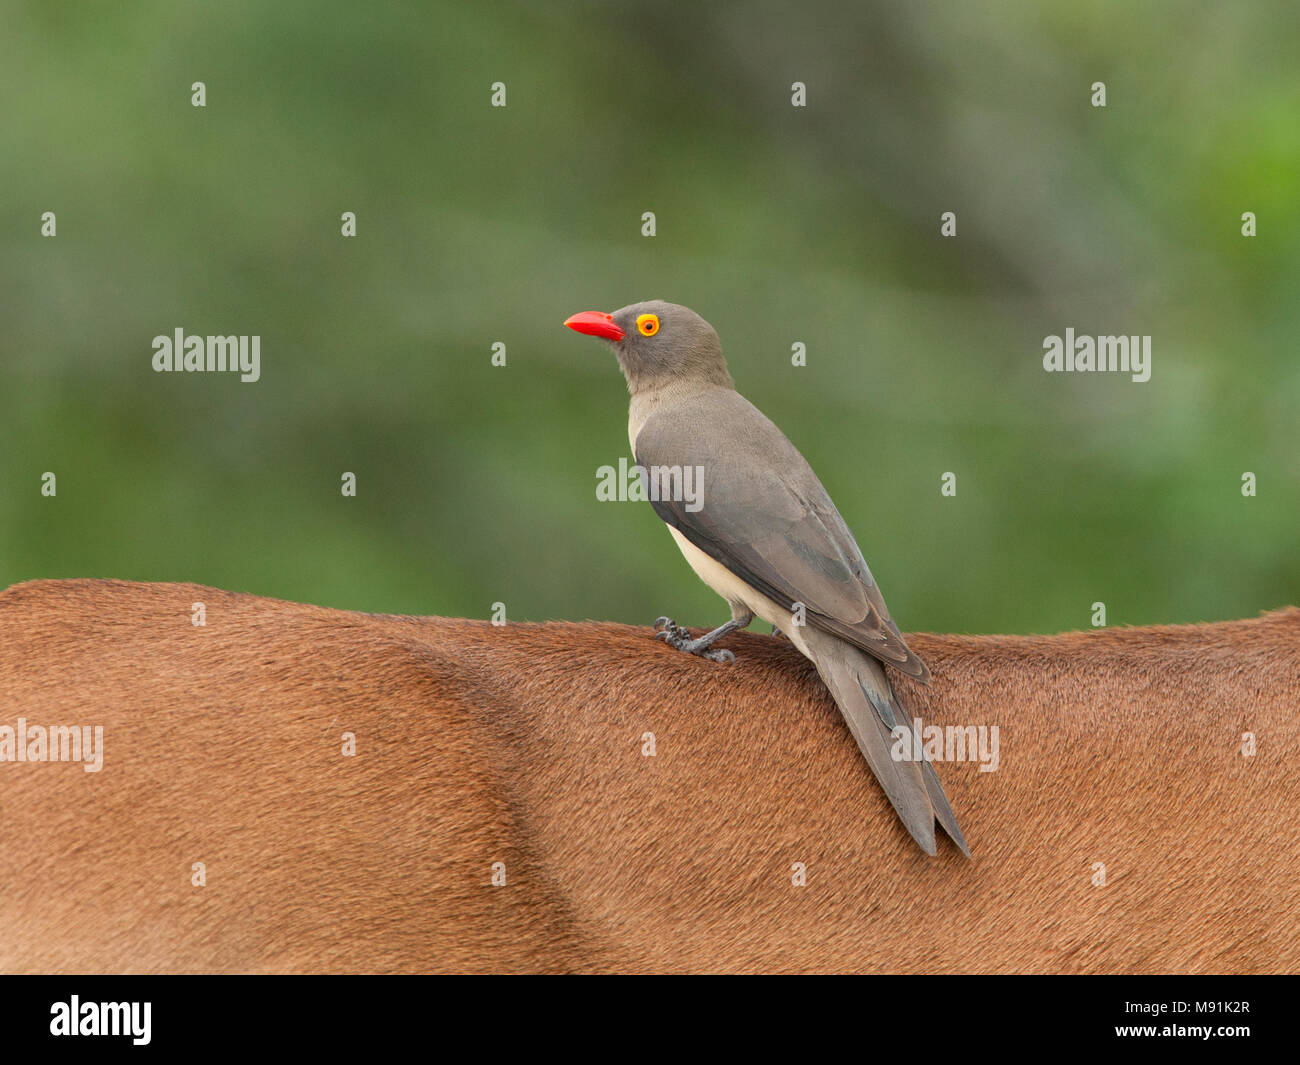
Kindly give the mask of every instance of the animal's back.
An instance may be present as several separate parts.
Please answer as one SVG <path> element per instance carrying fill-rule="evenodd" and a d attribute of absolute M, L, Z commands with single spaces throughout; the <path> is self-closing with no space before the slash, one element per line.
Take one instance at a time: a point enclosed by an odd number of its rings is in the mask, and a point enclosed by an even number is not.
<path fill-rule="evenodd" d="M 0 897 L 10 932 L 0 940 L 0 971 L 667 971 L 1294 971 L 1300 964 L 1294 914 L 1300 901 L 1299 785 L 1291 769 L 1300 754 L 1300 609 L 1240 622 L 1033 637 L 908 636 L 935 674 L 928 689 L 895 674 L 904 702 L 930 725 L 999 726 L 998 770 L 968 760 L 939 766 L 975 858 L 968 863 L 949 847 L 926 859 L 898 824 L 810 665 L 782 640 L 746 634 L 727 641 L 739 658 L 730 668 L 671 652 L 636 627 L 588 624 L 526 625 L 368 615 L 304 606 L 194 586 L 71 581 L 30 583 L 0 593 L 0 722 L 104 725 L 104 769 L 86 774 L 78 764 L 0 764 Z M 191 625 L 192 603 L 202 601 L 207 625 Z M 194 862 L 204 862 L 207 886 L 192 886 Z M 1253 733 L 1258 753 L 1242 756 L 1243 733 Z M 342 755 L 346 732 L 355 734 L 356 756 Z M 492 885 L 495 862 L 504 863 L 505 886 Z"/>
<path fill-rule="evenodd" d="M 0 971 L 479 971 L 572 969 L 582 957 L 562 895 L 540 870 L 503 782 L 499 740 L 483 732 L 476 670 L 464 667 L 440 632 L 474 623 L 404 620 L 315 608 L 192 585 L 67 580 L 24 584 L 0 594 L 0 723 L 103 725 L 103 767 L 94 774 L 73 763 L 0 764 L 0 895 L 8 929 L 0 941 Z M 508 890 L 488 887 L 496 861 L 506 862 Z M 206 625 L 191 625 L 192 604 L 204 603 Z M 355 735 L 356 756 L 344 756 L 345 732 Z M 202 863 L 205 886 L 194 886 L 195 863 Z"/>

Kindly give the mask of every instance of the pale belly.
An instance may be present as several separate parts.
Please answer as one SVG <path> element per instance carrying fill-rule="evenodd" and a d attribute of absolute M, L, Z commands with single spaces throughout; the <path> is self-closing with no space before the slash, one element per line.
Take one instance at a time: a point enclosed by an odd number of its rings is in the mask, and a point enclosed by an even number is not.
<path fill-rule="evenodd" d="M 698 548 L 676 529 L 669 526 L 669 531 L 689 564 L 703 582 L 730 603 L 739 603 L 767 623 L 780 629 L 805 656 L 813 658 L 791 613 L 746 583 L 725 567 Z"/>

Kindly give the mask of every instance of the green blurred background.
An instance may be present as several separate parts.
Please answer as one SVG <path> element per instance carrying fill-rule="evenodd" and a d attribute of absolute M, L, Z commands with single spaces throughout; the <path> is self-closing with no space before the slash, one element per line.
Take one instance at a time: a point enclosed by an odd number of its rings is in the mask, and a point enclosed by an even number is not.
<path fill-rule="evenodd" d="M 625 385 L 606 346 L 561 327 L 567 314 L 659 297 L 693 306 L 718 328 L 738 386 L 802 448 L 847 517 L 903 629 L 1031 632 L 1087 627 L 1093 601 L 1105 601 L 1110 625 L 1241 618 L 1298 600 L 1300 329 L 1300 23 L 1293 3 L 987 3 L 646 4 L 42 3 L 0 5 L 0 587 L 28 578 L 86 576 L 178 580 L 357 610 L 484 617 L 502 600 L 512 620 L 561 618 L 718 624 L 727 610 L 690 572 L 648 504 L 598 504 L 595 468 L 627 454 Z M 1152 380 L 1043 373 L 1042 339 L 1070 327 L 1084 334 L 1152 334 Z M 262 377 L 153 373 L 151 339 L 174 331 L 262 336 Z M 958 238 L 940 237 L 941 212 L 957 212 Z M 56 211 L 58 236 L 40 237 L 41 212 Z M 1241 236 L 1241 212 L 1257 212 L 1259 236 Z M 1108 107 L 1089 106 L 1092 82 L 1106 82 Z M 808 107 L 791 107 L 791 82 L 807 83 Z M 1241 472 L 1258 475 L 1258 497 L 1242 498 Z M 207 108 L 191 107 L 191 82 L 206 82 Z M 41 497 L 42 472 L 57 473 L 58 497 Z M 340 495 L 342 472 L 358 474 L 357 498 Z M 357 237 L 340 236 L 341 213 L 357 213 Z M 656 212 L 658 235 L 641 237 L 642 211 Z M 489 106 L 494 81 L 507 84 L 507 107 Z M 957 473 L 957 497 L 940 496 L 943 472 Z M 791 367 L 793 341 L 807 344 L 808 366 Z M 507 367 L 490 366 L 494 341 L 507 344 Z"/>

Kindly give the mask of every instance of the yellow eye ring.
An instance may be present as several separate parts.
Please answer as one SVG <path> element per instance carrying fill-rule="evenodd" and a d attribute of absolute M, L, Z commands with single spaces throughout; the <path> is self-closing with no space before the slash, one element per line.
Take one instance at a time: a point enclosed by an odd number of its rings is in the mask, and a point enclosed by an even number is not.
<path fill-rule="evenodd" d="M 639 332 L 644 336 L 651 336 L 658 332 L 660 323 L 658 317 L 654 314 L 648 313 L 637 316 L 636 323 Z"/>

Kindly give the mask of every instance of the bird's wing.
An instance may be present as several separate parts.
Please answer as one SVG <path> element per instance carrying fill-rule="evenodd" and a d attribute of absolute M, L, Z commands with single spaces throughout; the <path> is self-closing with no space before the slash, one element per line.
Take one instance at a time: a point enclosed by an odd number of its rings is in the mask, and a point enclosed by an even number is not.
<path fill-rule="evenodd" d="M 737 392 L 718 388 L 664 407 L 647 419 L 635 441 L 636 462 L 647 471 L 647 489 L 657 514 L 700 549 L 786 610 L 803 603 L 809 623 L 843 638 L 909 674 L 928 681 L 927 667 L 907 648 L 852 535 L 814 472 L 781 431 Z M 699 469 L 698 498 L 685 498 L 670 489 L 673 470 Z"/>

